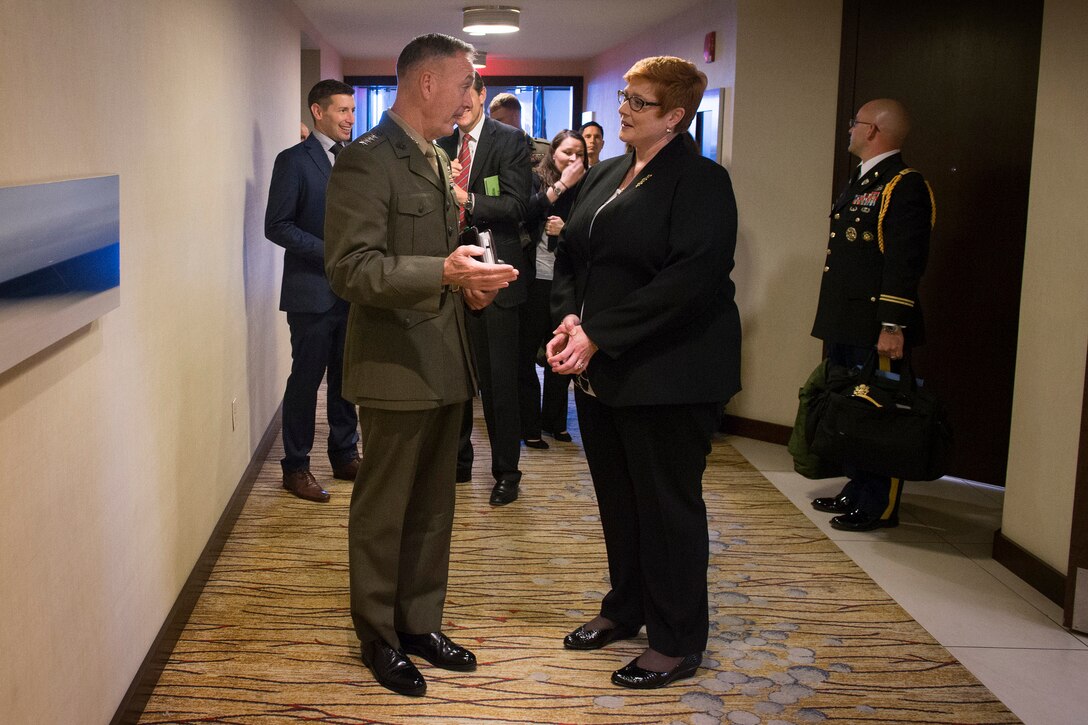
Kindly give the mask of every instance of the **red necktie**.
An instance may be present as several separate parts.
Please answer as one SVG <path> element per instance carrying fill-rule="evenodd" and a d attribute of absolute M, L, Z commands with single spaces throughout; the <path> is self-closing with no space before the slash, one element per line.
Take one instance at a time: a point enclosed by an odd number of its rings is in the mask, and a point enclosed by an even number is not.
<path fill-rule="evenodd" d="M 458 161 L 461 167 L 461 171 L 454 180 L 455 185 L 466 191 L 467 191 L 471 162 L 471 155 L 469 146 L 469 142 L 472 137 L 468 134 L 464 134 L 462 138 L 462 142 L 458 157 Z M 459 223 L 461 228 L 464 228 L 466 223 L 466 216 L 463 206 L 459 211 Z"/>

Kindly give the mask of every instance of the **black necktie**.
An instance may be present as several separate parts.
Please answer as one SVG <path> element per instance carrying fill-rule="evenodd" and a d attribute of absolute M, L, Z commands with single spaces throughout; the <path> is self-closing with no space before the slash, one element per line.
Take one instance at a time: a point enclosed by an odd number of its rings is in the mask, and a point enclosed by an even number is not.
<path fill-rule="evenodd" d="M 330 148 L 330 152 L 334 158 L 343 150 L 343 146 L 338 142 L 334 142 Z"/>

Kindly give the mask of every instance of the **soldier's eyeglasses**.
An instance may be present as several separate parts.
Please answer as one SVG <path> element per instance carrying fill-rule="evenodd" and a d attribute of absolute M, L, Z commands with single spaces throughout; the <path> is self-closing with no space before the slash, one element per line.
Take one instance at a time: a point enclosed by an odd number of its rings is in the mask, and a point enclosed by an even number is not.
<path fill-rule="evenodd" d="M 852 117 L 849 121 L 849 127 L 852 128 L 859 124 L 868 125 L 873 126 L 874 130 L 879 131 L 879 127 L 875 123 L 862 121 Z"/>

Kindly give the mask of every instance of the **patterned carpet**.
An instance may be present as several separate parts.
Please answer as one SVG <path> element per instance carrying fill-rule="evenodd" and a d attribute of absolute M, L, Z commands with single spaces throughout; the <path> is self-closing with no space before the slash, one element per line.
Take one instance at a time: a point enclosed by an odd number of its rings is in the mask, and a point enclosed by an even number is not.
<path fill-rule="evenodd" d="M 145 709 L 142 723 L 221 723 L 265 725 L 280 723 L 663 723 L 765 725 L 812 723 L 1017 723 L 1017 719 L 725 441 L 715 442 L 704 483 L 712 541 L 710 581 L 711 640 L 698 677 L 660 690 L 631 692 L 610 685 L 609 675 L 645 648 L 645 636 L 590 653 L 563 650 L 562 635 L 593 616 L 607 587 L 603 545 L 591 484 L 574 427 L 575 444 L 554 443 L 549 451 L 523 450 L 522 498 L 506 508 L 490 508 L 489 455 L 478 416 L 476 430 L 477 459 L 474 482 L 459 485 L 445 631 L 475 651 L 481 664 L 475 673 L 450 673 L 417 661 L 429 684 L 426 698 L 401 698 L 376 685 L 362 663 L 349 616 L 346 532 L 351 483 L 332 481 L 327 462 L 315 460 L 314 473 L 333 493 L 330 504 L 299 501 L 280 488 L 279 445 L 272 450 L 208 584 Z"/>

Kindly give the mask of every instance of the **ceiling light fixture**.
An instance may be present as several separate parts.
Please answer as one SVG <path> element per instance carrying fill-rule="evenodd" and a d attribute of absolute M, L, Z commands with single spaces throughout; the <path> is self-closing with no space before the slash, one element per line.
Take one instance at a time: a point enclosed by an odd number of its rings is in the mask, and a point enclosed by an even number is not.
<path fill-rule="evenodd" d="M 487 51 L 476 51 L 473 58 L 472 63 L 473 67 L 477 69 L 486 68 L 487 60 Z"/>
<path fill-rule="evenodd" d="M 519 31 L 520 27 L 520 8 L 505 6 L 474 6 L 463 8 L 463 31 L 471 35 L 478 35 L 512 33 Z"/>

